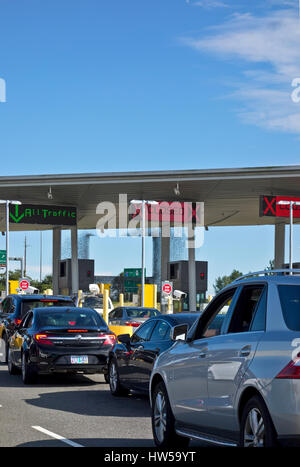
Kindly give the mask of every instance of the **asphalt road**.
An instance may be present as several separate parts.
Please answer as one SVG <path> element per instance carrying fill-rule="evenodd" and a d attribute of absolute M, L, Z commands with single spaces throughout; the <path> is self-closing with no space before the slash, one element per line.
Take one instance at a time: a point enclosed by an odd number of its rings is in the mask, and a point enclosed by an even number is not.
<path fill-rule="evenodd" d="M 149 403 L 146 397 L 134 395 L 123 398 L 115 398 L 110 394 L 109 387 L 105 382 L 102 375 L 85 376 L 81 375 L 72 376 L 64 375 L 40 376 L 36 384 L 24 386 L 19 375 L 13 376 L 8 373 L 6 365 L 0 363 L 0 447 L 9 446 L 68 446 L 67 442 L 55 439 L 56 434 L 81 446 L 116 446 L 147 447 L 153 446 Z"/>
<path fill-rule="evenodd" d="M 68 447 L 73 445 L 87 447 L 154 447 L 151 427 L 150 408 L 148 398 L 140 395 L 131 395 L 127 397 L 113 397 L 110 393 L 109 386 L 105 383 L 103 375 L 58 375 L 40 376 L 34 385 L 24 385 L 20 375 L 9 375 L 6 364 L 0 363 L 0 447 L 34 446 L 38 447 L 47 446 Z M 193 442 L 192 446 L 202 446 Z"/>

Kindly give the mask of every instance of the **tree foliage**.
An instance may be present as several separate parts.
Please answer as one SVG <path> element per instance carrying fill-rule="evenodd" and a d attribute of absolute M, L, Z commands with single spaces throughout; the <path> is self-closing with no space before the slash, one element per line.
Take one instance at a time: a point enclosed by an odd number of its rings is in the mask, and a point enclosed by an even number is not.
<path fill-rule="evenodd" d="M 217 293 L 225 287 L 231 283 L 239 277 L 243 275 L 243 273 L 235 269 L 234 269 L 230 275 L 226 275 L 217 277 L 213 286 L 215 291 L 215 293 Z"/>

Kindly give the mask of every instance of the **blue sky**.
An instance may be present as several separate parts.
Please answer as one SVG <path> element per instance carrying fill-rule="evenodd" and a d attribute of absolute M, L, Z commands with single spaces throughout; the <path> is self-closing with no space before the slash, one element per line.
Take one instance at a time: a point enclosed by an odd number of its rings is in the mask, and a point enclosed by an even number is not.
<path fill-rule="evenodd" d="M 299 164 L 300 105 L 291 100 L 292 80 L 300 76 L 300 28 L 297 0 L 264 0 L 247 2 L 236 0 L 78 0 L 74 1 L 64 0 L 0 0 L 0 77 L 6 81 L 7 90 L 6 103 L 0 103 L 0 141 L 1 175 L 142 170 L 158 170 Z M 226 229 L 218 227 L 207 232 L 204 245 L 197 256 L 210 261 L 210 283 L 217 274 L 229 273 L 235 267 L 244 271 L 264 267 L 273 255 L 273 232 L 272 228 Z M 139 266 L 139 239 L 113 240 L 92 238 L 97 272 L 117 273 L 125 267 Z M 30 246 L 28 251 L 29 273 L 35 275 L 38 268 L 38 234 L 27 234 Z M 24 234 L 13 234 L 15 255 L 23 251 Z M 51 251 L 45 247 L 45 270 L 50 267 Z M 151 259 L 149 254 L 147 270 L 151 270 Z M 295 237 L 300 237 L 296 227 Z"/>

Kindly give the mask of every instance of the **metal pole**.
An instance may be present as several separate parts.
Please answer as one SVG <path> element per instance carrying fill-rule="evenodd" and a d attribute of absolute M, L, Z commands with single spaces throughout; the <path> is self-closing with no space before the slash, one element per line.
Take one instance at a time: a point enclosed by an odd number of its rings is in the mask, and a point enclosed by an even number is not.
<path fill-rule="evenodd" d="M 24 278 L 24 263 L 23 258 L 20 258 L 21 270 L 21 277 Z"/>
<path fill-rule="evenodd" d="M 290 205 L 290 239 L 289 258 L 289 268 L 292 269 L 293 267 L 292 253 L 293 247 L 293 204 L 294 204 L 291 200 Z M 290 272 L 290 275 L 292 275 L 292 272 Z"/>
<path fill-rule="evenodd" d="M 42 231 L 40 231 L 40 284 L 42 281 Z"/>
<path fill-rule="evenodd" d="M 6 296 L 8 296 L 9 292 L 9 202 L 10 201 L 6 200 Z"/>
<path fill-rule="evenodd" d="M 143 200 L 142 203 L 142 275 L 141 294 L 141 305 L 143 308 L 144 304 L 144 293 L 145 279 L 145 275 L 144 271 L 145 267 L 145 200 Z"/>

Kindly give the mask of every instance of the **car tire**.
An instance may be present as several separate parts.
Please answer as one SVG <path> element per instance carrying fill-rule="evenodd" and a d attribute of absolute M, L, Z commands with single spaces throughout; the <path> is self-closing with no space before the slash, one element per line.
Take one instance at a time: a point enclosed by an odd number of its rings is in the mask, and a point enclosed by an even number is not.
<path fill-rule="evenodd" d="M 14 375 L 18 374 L 19 371 L 15 364 L 12 362 L 11 353 L 10 347 L 8 347 L 8 354 L 7 359 L 8 357 L 8 364 L 7 362 L 8 367 L 8 371 L 10 375 Z"/>
<path fill-rule="evenodd" d="M 111 394 L 114 396 L 124 396 L 128 395 L 128 390 L 121 384 L 119 376 L 118 367 L 115 359 L 112 359 L 109 364 L 108 373 L 108 378 Z"/>
<path fill-rule="evenodd" d="M 179 436 L 175 430 L 175 421 L 170 404 L 166 388 L 163 382 L 159 382 L 154 388 L 152 396 L 152 428 L 154 440 L 157 447 L 162 448 L 179 448 L 179 447 L 183 448 L 188 447 L 190 440 L 188 437 Z"/>
<path fill-rule="evenodd" d="M 23 351 L 22 356 L 22 380 L 24 384 L 31 384 L 35 382 L 37 374 L 36 376 L 36 374 L 33 370 L 31 365 L 27 360 L 25 353 Z"/>
<path fill-rule="evenodd" d="M 107 373 L 103 373 L 104 379 L 107 384 L 109 384 L 109 374 Z"/>
<path fill-rule="evenodd" d="M 277 438 L 275 429 L 271 417 L 265 404 L 261 397 L 257 395 L 252 397 L 246 404 L 243 410 L 240 427 L 240 447 L 273 447 L 277 446 Z"/>

